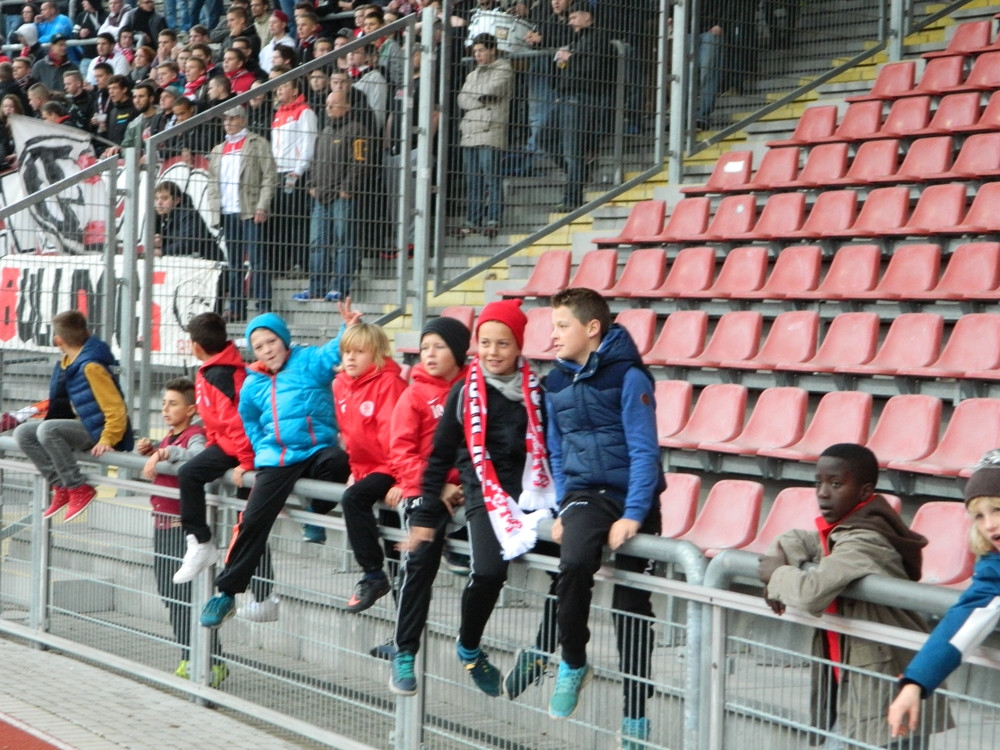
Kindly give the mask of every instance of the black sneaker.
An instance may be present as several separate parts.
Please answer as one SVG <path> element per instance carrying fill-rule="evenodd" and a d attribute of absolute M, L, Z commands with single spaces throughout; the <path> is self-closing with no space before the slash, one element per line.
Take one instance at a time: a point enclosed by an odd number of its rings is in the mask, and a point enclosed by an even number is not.
<path fill-rule="evenodd" d="M 511 699 L 518 697 L 526 688 L 533 684 L 537 684 L 544 674 L 548 663 L 548 656 L 532 648 L 519 650 L 515 658 L 515 665 L 507 674 L 504 681 L 504 694 Z"/>
<path fill-rule="evenodd" d="M 352 595 L 347 604 L 347 610 L 352 613 L 357 613 L 367 610 L 380 598 L 390 592 L 391 586 L 387 577 L 383 574 L 376 577 L 370 577 L 366 576 L 358 582 Z"/>

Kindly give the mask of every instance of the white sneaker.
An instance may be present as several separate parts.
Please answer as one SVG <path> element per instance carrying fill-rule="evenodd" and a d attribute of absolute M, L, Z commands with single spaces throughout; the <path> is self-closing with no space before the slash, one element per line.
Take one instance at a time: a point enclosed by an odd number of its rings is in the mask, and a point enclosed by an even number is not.
<path fill-rule="evenodd" d="M 211 540 L 204 543 L 199 543 L 193 534 L 186 535 L 187 549 L 180 568 L 174 575 L 172 579 L 174 584 L 181 584 L 189 582 L 196 578 L 201 572 L 217 562 L 220 553 Z"/>
<path fill-rule="evenodd" d="M 237 610 L 237 616 L 252 622 L 276 622 L 279 618 L 279 607 L 280 601 L 276 595 L 273 594 L 263 601 L 251 600 L 244 606 Z"/>

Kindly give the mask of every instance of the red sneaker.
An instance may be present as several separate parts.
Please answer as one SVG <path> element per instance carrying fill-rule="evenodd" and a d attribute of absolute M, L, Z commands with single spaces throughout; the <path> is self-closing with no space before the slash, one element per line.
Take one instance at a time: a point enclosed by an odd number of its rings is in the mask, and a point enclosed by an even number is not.
<path fill-rule="evenodd" d="M 67 511 L 63 522 L 68 522 L 83 512 L 87 507 L 96 495 L 96 488 L 85 484 L 68 490 L 69 499 Z"/>
<path fill-rule="evenodd" d="M 50 505 L 43 513 L 43 518 L 47 519 L 58 513 L 64 507 L 70 502 L 69 489 L 59 486 L 54 486 L 52 500 Z"/>

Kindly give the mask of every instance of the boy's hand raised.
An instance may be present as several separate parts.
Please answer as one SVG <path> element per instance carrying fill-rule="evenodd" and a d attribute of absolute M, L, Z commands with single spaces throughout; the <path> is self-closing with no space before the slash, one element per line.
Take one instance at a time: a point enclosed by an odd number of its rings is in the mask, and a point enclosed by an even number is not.
<path fill-rule="evenodd" d="M 639 531 L 641 524 L 634 520 L 622 518 L 615 522 L 610 528 L 608 538 L 608 544 L 612 550 L 616 550 L 629 540 L 636 536 Z"/>
<path fill-rule="evenodd" d="M 349 327 L 359 322 L 363 314 L 361 311 L 355 311 L 351 309 L 351 299 L 349 295 L 343 302 L 338 302 L 338 309 L 345 325 L 345 326 Z"/>

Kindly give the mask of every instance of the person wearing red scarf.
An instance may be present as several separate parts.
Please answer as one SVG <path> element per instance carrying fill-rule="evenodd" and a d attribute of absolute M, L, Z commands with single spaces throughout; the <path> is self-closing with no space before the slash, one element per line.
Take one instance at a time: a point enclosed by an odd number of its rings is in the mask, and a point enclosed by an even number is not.
<path fill-rule="evenodd" d="M 846 443 L 829 446 L 816 462 L 816 492 L 820 514 L 816 521 L 816 531 L 793 530 L 779 536 L 760 561 L 759 578 L 765 585 L 765 598 L 772 610 L 780 616 L 788 605 L 817 616 L 825 613 L 928 632 L 926 622 L 914 612 L 840 596 L 851 583 L 870 574 L 915 582 L 921 578 L 922 549 L 928 540 L 910 530 L 882 495 L 874 493 L 878 478 L 878 461 L 874 454 L 863 446 Z M 817 665 L 811 690 L 812 725 L 818 729 L 810 744 L 824 741 L 820 730 L 871 746 L 890 746 L 890 728 L 884 718 L 894 692 L 893 684 L 911 657 L 910 652 L 887 644 L 883 645 L 817 628 L 813 642 L 813 653 L 839 665 L 828 668 Z M 924 728 L 925 732 L 943 731 L 949 723 L 947 711 L 941 711 Z"/>
<path fill-rule="evenodd" d="M 222 65 L 224 73 L 230 82 L 233 95 L 240 94 L 250 90 L 255 78 L 245 67 L 246 56 L 240 49 L 230 48 L 224 53 Z"/>

